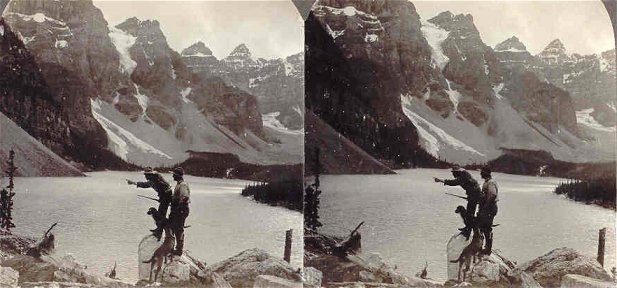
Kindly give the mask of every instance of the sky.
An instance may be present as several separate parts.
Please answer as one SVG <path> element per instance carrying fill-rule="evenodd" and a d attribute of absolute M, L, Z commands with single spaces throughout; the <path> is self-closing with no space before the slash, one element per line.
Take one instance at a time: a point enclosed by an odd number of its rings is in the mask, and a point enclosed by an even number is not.
<path fill-rule="evenodd" d="M 184 0 L 152 1 L 144 0 L 140 1 L 114 0 L 94 0 L 94 5 L 101 9 L 109 25 L 116 25 L 131 17 L 136 17 L 142 20 L 158 20 L 170 46 L 178 52 L 198 41 L 204 42 L 212 51 L 215 56 L 220 59 L 225 57 L 238 45 L 244 43 L 252 53 L 253 57 L 270 59 L 284 57 L 303 51 L 304 47 L 303 20 L 290 0 L 270 1 L 190 1 Z"/>
<path fill-rule="evenodd" d="M 493 47 L 497 44 L 512 36 L 517 36 L 532 54 L 536 54 L 543 50 L 549 42 L 557 38 L 563 43 L 568 53 L 591 54 L 609 50 L 615 48 L 614 36 L 609 16 L 604 6 L 599 0 L 575 1 L 428 1 L 412 1 L 422 19 L 429 19 L 444 11 L 448 10 L 455 14 L 471 14 L 485 44 Z"/>

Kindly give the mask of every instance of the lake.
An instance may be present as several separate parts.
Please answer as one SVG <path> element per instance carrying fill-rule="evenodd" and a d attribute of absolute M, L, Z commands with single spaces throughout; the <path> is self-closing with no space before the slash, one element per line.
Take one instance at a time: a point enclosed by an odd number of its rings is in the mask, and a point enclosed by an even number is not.
<path fill-rule="evenodd" d="M 87 172 L 88 177 L 73 177 L 15 178 L 16 195 L 14 201 L 13 218 L 16 225 L 13 232 L 39 239 L 54 221 L 60 223 L 52 230 L 56 237 L 56 253 L 60 255 L 70 253 L 81 263 L 87 265 L 90 271 L 101 274 L 108 272 L 116 260 L 118 264 L 117 275 L 122 280 L 137 281 L 137 250 L 139 242 L 155 227 L 152 218 L 145 214 L 150 206 L 158 206 L 156 202 L 136 197 L 137 193 L 155 198 L 157 193 L 150 189 L 140 189 L 126 184 L 126 178 L 138 181 L 145 181 L 141 172 Z M 191 190 L 190 214 L 185 224 L 192 226 L 185 229 L 185 250 L 189 250 L 193 256 L 210 264 L 223 260 L 251 248 L 262 248 L 277 257 L 283 258 L 285 233 L 289 229 L 293 229 L 292 266 L 301 267 L 303 254 L 302 249 L 303 217 L 301 213 L 284 208 L 258 203 L 248 198 L 241 197 L 240 192 L 248 181 L 185 176 Z M 164 174 L 164 178 L 175 185 L 170 174 Z"/>
<path fill-rule="evenodd" d="M 448 169 L 411 169 L 397 171 L 398 175 L 325 175 L 321 177 L 321 200 L 320 219 L 324 225 L 320 231 L 341 236 L 362 221 L 367 221 L 360 230 L 362 234 L 362 247 L 365 252 L 377 252 L 392 266 L 396 265 L 399 272 L 412 276 L 422 269 L 428 260 L 428 277 L 438 280 L 446 280 L 446 245 L 450 237 L 458 232 L 457 228 L 464 226 L 458 214 L 453 213 L 457 205 L 465 205 L 465 200 L 446 195 L 445 192 L 466 196 L 461 187 L 449 187 L 433 181 L 433 177 L 452 178 Z M 501 251 L 503 255 L 520 264 L 545 254 L 557 247 L 570 247 L 595 259 L 597 251 L 598 230 L 607 227 L 605 266 L 607 270 L 615 266 L 615 211 L 573 201 L 552 192 L 561 179 L 556 178 L 524 176 L 492 173 L 499 186 L 499 211 L 493 223 L 501 225 L 494 228 L 494 249 Z M 472 170 L 472 175 L 482 184 L 479 172 Z"/>

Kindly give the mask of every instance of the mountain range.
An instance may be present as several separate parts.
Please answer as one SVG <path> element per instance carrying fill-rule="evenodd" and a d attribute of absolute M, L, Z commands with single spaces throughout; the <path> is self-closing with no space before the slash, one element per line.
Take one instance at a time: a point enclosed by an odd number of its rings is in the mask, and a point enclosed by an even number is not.
<path fill-rule="evenodd" d="M 303 76 L 303 53 L 280 59 L 254 59 L 246 46 L 241 45 L 228 56 L 220 61 L 213 57 L 203 43 L 199 42 L 179 53 L 170 48 L 158 21 L 130 18 L 115 26 L 110 26 L 101 11 L 90 1 L 55 1 L 33 0 L 29 1 L 11 1 L 2 16 L 2 34 L 0 40 L 3 51 L 15 56 L 3 58 L 2 69 L 11 73 L 3 74 L 4 94 L 0 112 L 63 159 L 83 169 L 110 169 L 143 166 L 170 166 L 185 161 L 195 152 L 233 154 L 243 163 L 262 165 L 294 164 L 302 162 Z"/>
<path fill-rule="evenodd" d="M 547 152 L 556 160 L 575 163 L 615 161 L 615 96 L 614 49 L 594 56 L 568 55 L 559 41 L 553 41 L 538 55 L 531 55 L 517 38 L 511 38 L 493 48 L 485 44 L 473 22 L 473 16 L 443 12 L 430 19 L 421 19 L 410 1 L 365 1 L 321 0 L 313 8 L 305 24 L 306 46 L 306 109 L 346 139 L 391 168 L 409 167 L 415 165 L 439 167 L 454 163 L 466 165 L 488 163 L 514 151 Z M 326 133 L 307 134 L 306 143 L 322 143 L 321 152 L 328 157 L 335 153 L 352 153 L 343 145 L 322 141 Z M 380 167 L 366 168 L 361 168 L 344 172 L 368 173 Z M 306 144 L 306 155 L 317 146 Z M 369 159 L 359 157 L 355 162 L 370 163 Z"/>
<path fill-rule="evenodd" d="M 0 163 L 4 163 L 10 149 L 23 141 L 48 164 L 67 174 L 95 169 L 135 169 L 141 166 L 171 166 L 188 160 L 194 168 L 207 166 L 209 159 L 235 159 L 247 176 L 255 166 L 299 164 L 304 159 L 310 167 L 316 146 L 320 148 L 326 173 L 392 173 L 392 169 L 415 166 L 442 167 L 455 163 L 466 166 L 533 154 L 562 163 L 603 162 L 615 160 L 615 49 L 592 55 L 570 54 L 557 38 L 534 56 L 517 37 L 511 37 L 492 48 L 484 43 L 471 15 L 443 12 L 429 19 L 421 19 L 412 2 L 324 0 L 314 5 L 305 23 L 305 52 L 278 59 L 255 58 L 245 44 L 238 45 L 228 56 L 218 60 L 204 42 L 198 41 L 179 52 L 170 47 L 158 21 L 130 18 L 117 25 L 109 25 L 101 11 L 90 1 L 56 0 L 11 1 L 0 21 L 0 94 L 0 117 L 15 137 L 3 137 L 0 153 Z M 23 175 L 52 174 L 51 169 L 33 167 Z"/>

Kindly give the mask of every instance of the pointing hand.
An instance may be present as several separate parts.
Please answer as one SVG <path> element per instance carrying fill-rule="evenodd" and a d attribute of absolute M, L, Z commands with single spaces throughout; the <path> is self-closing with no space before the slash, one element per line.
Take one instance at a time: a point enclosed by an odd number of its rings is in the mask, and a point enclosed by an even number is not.
<path fill-rule="evenodd" d="M 133 185 L 137 184 L 133 181 L 126 179 L 126 180 L 128 184 L 129 185 Z"/>

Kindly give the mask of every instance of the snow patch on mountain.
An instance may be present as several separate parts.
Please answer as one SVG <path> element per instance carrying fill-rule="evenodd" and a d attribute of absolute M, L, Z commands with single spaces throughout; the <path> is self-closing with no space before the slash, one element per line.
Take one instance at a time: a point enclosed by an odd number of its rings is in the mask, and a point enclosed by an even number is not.
<path fill-rule="evenodd" d="M 431 55 L 433 64 L 437 66 L 441 72 L 449 61 L 449 59 L 444 53 L 441 44 L 446 40 L 450 33 L 444 29 L 440 28 L 434 24 L 427 21 L 422 20 L 421 30 L 428 43 L 431 48 Z"/>
<path fill-rule="evenodd" d="M 188 88 L 183 89 L 180 93 L 184 102 L 187 103 L 191 103 L 192 101 L 186 97 L 191 93 L 192 89 L 191 87 L 186 87 Z"/>
<path fill-rule="evenodd" d="M 586 134 L 590 135 L 590 140 L 585 141 L 562 128 L 553 133 L 549 131 L 541 125 L 529 121 L 514 109 L 507 98 L 501 95 L 504 84 L 500 83 L 493 88 L 495 95 L 494 108 L 488 112 L 492 115 L 486 126 L 478 127 L 456 113 L 445 118 L 427 106 L 422 99 L 401 95 L 403 111 L 416 127 L 418 131 L 419 143 L 428 153 L 450 162 L 462 164 L 482 163 L 498 157 L 503 153 L 500 149 L 523 149 L 549 151 L 556 159 L 574 162 L 602 161 L 611 155 L 612 151 L 615 147 L 614 126 L 611 134 L 605 126 L 603 130 L 593 129 L 586 125 L 581 125 Z M 594 119 L 587 114 L 587 119 Z M 585 111 L 588 114 L 592 111 Z"/>
<path fill-rule="evenodd" d="M 585 109 L 578 111 L 576 111 L 577 123 L 581 125 L 584 125 L 593 129 L 601 131 L 610 132 L 617 132 L 616 127 L 606 127 L 601 124 L 595 120 L 593 116 L 591 116 L 591 112 L 592 114 L 594 110 L 593 108 L 588 108 L 590 109 Z"/>
<path fill-rule="evenodd" d="M 49 17 L 42 13 L 36 13 L 31 15 L 27 15 L 15 12 L 10 12 L 5 14 L 5 16 L 12 15 L 17 16 L 21 18 L 25 21 L 33 21 L 39 23 L 43 23 L 47 21 L 54 23 L 54 24 L 66 26 L 66 23 L 62 21 Z"/>
<path fill-rule="evenodd" d="M 487 150 L 488 144 L 483 141 L 486 138 L 480 129 L 468 122 L 453 116 L 444 119 L 441 115 L 432 110 L 419 100 L 412 97 L 401 95 L 403 111 L 417 128 L 420 140 L 420 145 L 429 153 L 436 157 L 457 163 L 464 164 L 468 164 L 485 162 L 488 158 L 486 154 L 478 150 L 481 149 Z M 468 141 L 474 141 L 474 143 L 465 143 Z"/>
<path fill-rule="evenodd" d="M 368 43 L 372 43 L 378 41 L 379 38 L 378 35 L 374 34 L 366 34 L 364 40 Z"/>
<path fill-rule="evenodd" d="M 295 134 L 302 135 L 304 131 L 300 130 L 291 130 L 289 129 L 276 118 L 280 116 L 280 112 L 274 112 L 270 113 L 264 114 L 262 116 L 263 126 L 271 128 L 279 132 L 289 134 Z"/>
<path fill-rule="evenodd" d="M 456 90 L 454 90 L 451 88 L 451 84 L 449 80 L 447 78 L 446 80 L 447 84 L 447 88 L 446 92 L 454 105 L 455 110 L 457 110 L 458 104 L 462 96 L 461 93 Z"/>
<path fill-rule="evenodd" d="M 495 49 L 496 52 L 505 52 L 520 53 L 527 52 L 527 50 L 525 50 L 514 48 L 508 48 L 510 49 L 505 49 L 501 50 Z"/>
<path fill-rule="evenodd" d="M 102 115 L 101 111 L 102 107 L 101 108 L 102 101 L 98 99 L 96 100 L 91 100 L 91 107 L 93 116 L 101 125 L 108 135 L 109 143 L 109 147 L 114 153 L 125 161 L 129 161 L 129 151 L 136 149 L 146 154 L 153 154 L 171 160 L 172 157 L 161 151 L 135 136 L 134 134 Z"/>
<path fill-rule="evenodd" d="M 604 72 L 608 71 L 610 67 L 610 63 L 604 57 L 600 56 L 599 58 L 599 62 L 600 72 Z"/>
<path fill-rule="evenodd" d="M 335 39 L 340 36 L 344 34 L 345 32 L 345 30 L 335 31 L 327 24 L 326 25 L 326 30 L 330 36 L 334 39 Z"/>
<path fill-rule="evenodd" d="M 68 42 L 65 40 L 56 40 L 54 47 L 55 45 L 55 47 L 60 49 L 62 48 L 66 48 L 68 46 Z"/>
<path fill-rule="evenodd" d="M 135 44 L 137 37 L 133 36 L 130 34 L 115 27 L 109 27 L 110 31 L 109 36 L 111 40 L 119 54 L 120 58 L 120 67 L 123 72 L 131 75 L 138 64 L 131 58 L 129 50 Z"/>
<path fill-rule="evenodd" d="M 136 94 L 133 96 L 137 99 L 138 103 L 142 109 L 142 110 L 145 116 L 145 112 L 148 106 L 149 100 L 149 98 L 145 95 L 141 93 L 138 85 L 136 84 L 134 84 L 135 90 L 136 88 Z"/>

